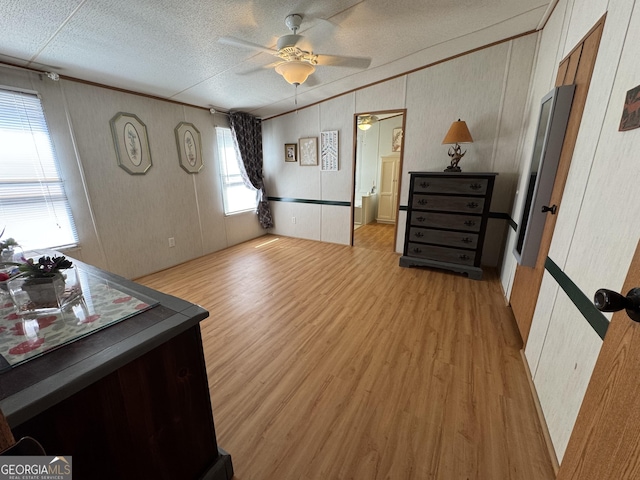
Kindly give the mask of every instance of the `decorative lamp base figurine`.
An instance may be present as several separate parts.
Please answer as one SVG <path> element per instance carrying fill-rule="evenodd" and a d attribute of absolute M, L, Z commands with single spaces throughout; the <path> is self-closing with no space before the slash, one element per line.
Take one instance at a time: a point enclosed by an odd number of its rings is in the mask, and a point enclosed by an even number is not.
<path fill-rule="evenodd" d="M 461 169 L 458 164 L 467 151 L 462 152 L 459 143 L 472 143 L 473 140 L 465 122 L 458 119 L 458 121 L 453 122 L 442 144 L 454 144 L 454 146 L 449 148 L 448 154 L 451 159 L 451 164 L 443 171 L 448 172 L 461 172 Z"/>
<path fill-rule="evenodd" d="M 454 147 L 449 148 L 448 154 L 451 158 L 451 164 L 445 170 L 445 172 L 461 172 L 461 168 L 458 165 L 459 162 L 466 153 L 466 151 L 462 152 L 460 147 L 457 143 Z"/>

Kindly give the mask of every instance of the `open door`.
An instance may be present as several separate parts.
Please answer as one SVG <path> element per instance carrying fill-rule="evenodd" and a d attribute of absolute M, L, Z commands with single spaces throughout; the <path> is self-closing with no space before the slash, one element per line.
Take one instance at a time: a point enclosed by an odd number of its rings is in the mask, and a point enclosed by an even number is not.
<path fill-rule="evenodd" d="M 623 310 L 614 314 L 609 326 L 578 416 L 557 476 L 557 480 L 609 480 L 640 479 L 640 382 L 637 377 L 640 370 L 640 323 L 631 320 Z M 640 241 L 632 260 L 622 292 L 623 296 L 633 288 L 640 287 Z"/>
<path fill-rule="evenodd" d="M 550 204 L 561 208 L 561 202 L 582 117 L 605 20 L 604 15 L 585 37 L 559 65 L 555 86 L 575 84 L 575 92 L 551 197 Z M 537 260 L 535 267 L 517 266 L 510 302 L 523 341 L 526 346 L 544 272 L 544 267 L 551 243 L 555 227 L 557 209 L 552 212 L 548 212 L 545 224 Z"/>

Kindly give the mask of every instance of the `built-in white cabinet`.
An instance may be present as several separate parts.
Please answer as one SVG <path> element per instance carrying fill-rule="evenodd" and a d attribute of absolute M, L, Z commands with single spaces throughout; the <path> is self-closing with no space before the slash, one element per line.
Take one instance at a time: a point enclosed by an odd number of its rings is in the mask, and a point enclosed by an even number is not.
<path fill-rule="evenodd" d="M 379 223 L 395 223 L 396 219 L 398 200 L 398 190 L 399 168 L 400 158 L 399 153 L 381 157 L 381 174 L 379 186 L 379 190 L 378 207 L 376 221 Z"/>

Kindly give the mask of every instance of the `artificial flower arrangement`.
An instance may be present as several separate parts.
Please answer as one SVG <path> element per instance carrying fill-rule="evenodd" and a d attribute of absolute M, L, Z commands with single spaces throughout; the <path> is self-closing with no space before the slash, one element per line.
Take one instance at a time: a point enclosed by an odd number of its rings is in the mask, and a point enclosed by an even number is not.
<path fill-rule="evenodd" d="M 27 310 L 57 308 L 72 296 L 76 296 L 80 291 L 78 286 L 76 291 L 75 287 L 66 288 L 66 275 L 62 271 L 72 268 L 72 262 L 63 256 L 42 256 L 38 260 L 21 258 L 22 263 L 14 263 L 15 269 L 10 272 L 5 272 L 9 277 L 5 283 L 15 305 L 18 310 Z"/>
<path fill-rule="evenodd" d="M 24 263 L 18 265 L 19 271 L 31 278 L 50 278 L 55 276 L 61 274 L 61 270 L 67 269 L 72 267 L 72 262 L 64 256 L 55 257 L 43 256 L 38 259 L 37 263 L 31 258 L 27 260 L 23 257 L 22 259 Z"/>
<path fill-rule="evenodd" d="M 4 240 L 0 240 L 0 257 L 0 261 L 5 262 L 12 262 L 14 258 L 16 247 L 19 247 L 19 243 L 15 239 L 10 237 Z M 1 239 L 4 234 L 5 230 L 4 228 L 0 234 L 0 239 Z"/>

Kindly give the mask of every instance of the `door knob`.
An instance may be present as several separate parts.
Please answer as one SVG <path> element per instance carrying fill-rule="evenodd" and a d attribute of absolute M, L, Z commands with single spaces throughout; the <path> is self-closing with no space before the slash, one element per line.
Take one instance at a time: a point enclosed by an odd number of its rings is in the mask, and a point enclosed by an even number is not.
<path fill-rule="evenodd" d="M 594 304 L 598 310 L 605 312 L 613 312 L 625 309 L 628 316 L 633 320 L 640 323 L 640 288 L 634 288 L 628 292 L 627 296 L 625 297 L 619 293 L 606 289 L 599 289 L 594 296 Z"/>
<path fill-rule="evenodd" d="M 550 207 L 548 206 L 543 206 L 541 211 L 543 212 L 541 213 L 551 212 L 552 215 L 555 215 L 557 211 L 557 204 L 556 206 L 555 204 Z"/>

